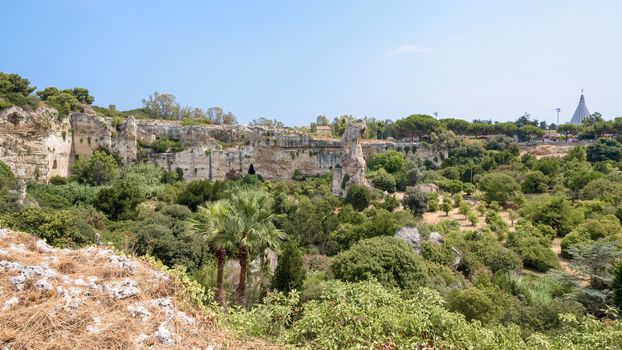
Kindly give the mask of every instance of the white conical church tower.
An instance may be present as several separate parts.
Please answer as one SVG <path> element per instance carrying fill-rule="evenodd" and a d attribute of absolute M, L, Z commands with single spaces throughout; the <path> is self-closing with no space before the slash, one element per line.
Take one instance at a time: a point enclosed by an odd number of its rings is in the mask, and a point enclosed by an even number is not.
<path fill-rule="evenodd" d="M 582 88 L 579 103 L 570 122 L 572 124 L 582 124 L 583 120 L 591 115 L 587 107 L 585 102 L 585 98 L 583 94 L 583 90 Z"/>

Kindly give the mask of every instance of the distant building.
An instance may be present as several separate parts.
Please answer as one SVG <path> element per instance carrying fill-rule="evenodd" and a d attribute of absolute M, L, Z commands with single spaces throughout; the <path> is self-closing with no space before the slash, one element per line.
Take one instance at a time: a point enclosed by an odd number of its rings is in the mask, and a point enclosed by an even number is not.
<path fill-rule="evenodd" d="M 582 92 L 580 98 L 579 103 L 570 122 L 571 124 L 575 124 L 579 125 L 582 124 L 583 120 L 591 115 L 586 105 L 585 100 L 583 93 L 583 89 L 581 92 Z"/>
<path fill-rule="evenodd" d="M 545 142 L 553 142 L 557 141 L 563 137 L 555 130 L 545 130 L 545 132 L 542 138 L 542 141 Z"/>
<path fill-rule="evenodd" d="M 316 132 L 314 132 L 318 135 L 327 136 L 331 136 L 331 130 L 330 126 L 320 125 L 319 124 L 316 128 Z"/>

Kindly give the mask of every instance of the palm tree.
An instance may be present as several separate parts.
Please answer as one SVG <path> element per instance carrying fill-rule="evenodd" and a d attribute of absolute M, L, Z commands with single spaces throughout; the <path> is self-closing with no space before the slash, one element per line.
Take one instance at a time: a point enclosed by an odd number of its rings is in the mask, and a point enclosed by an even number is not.
<path fill-rule="evenodd" d="M 264 191 L 257 191 L 240 190 L 232 194 L 228 207 L 229 216 L 227 221 L 228 229 L 232 230 L 238 250 L 239 258 L 240 271 L 237 300 L 240 305 L 245 304 L 246 284 L 246 278 L 249 258 L 253 255 L 267 248 L 276 249 L 279 242 L 283 237 L 282 232 L 275 227 L 273 222 L 276 216 L 272 211 L 272 197 Z"/>
<path fill-rule="evenodd" d="M 226 252 L 235 246 L 234 236 L 231 234 L 231 230 L 227 230 L 228 227 L 227 223 L 229 211 L 229 207 L 227 199 L 211 203 L 204 207 L 199 207 L 193 224 L 195 232 L 202 234 L 208 241 L 211 248 L 215 252 L 217 260 L 217 288 L 215 298 L 222 305 L 224 305 L 224 289 L 223 285 L 224 277 L 224 267 L 226 260 Z"/>

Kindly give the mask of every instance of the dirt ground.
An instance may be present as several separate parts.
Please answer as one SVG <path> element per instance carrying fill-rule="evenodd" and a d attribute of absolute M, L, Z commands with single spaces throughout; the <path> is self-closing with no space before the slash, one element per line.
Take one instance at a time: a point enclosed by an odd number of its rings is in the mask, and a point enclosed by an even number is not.
<path fill-rule="evenodd" d="M 436 224 L 444 220 L 455 220 L 460 226 L 460 231 L 478 230 L 487 227 L 485 221 L 485 217 L 481 215 L 476 209 L 478 204 L 471 200 L 464 200 L 472 206 L 474 212 L 477 216 L 479 221 L 477 225 L 473 226 L 469 221 L 465 219 L 464 215 L 460 214 L 458 208 L 455 208 L 450 211 L 448 215 L 441 211 L 431 212 L 425 213 L 422 218 L 424 223 L 429 224 Z M 575 274 L 578 273 L 569 267 L 571 260 L 562 256 L 561 253 L 561 238 L 556 237 L 552 242 L 551 249 L 555 254 L 559 262 L 562 271 L 571 274 Z M 499 214 L 502 219 L 507 223 L 510 231 L 514 231 L 514 227 L 511 226 L 511 222 L 507 211 L 500 211 Z M 545 274 L 529 269 L 524 269 L 525 272 L 535 275 L 541 276 Z M 439 196 L 440 201 L 442 202 L 442 196 Z"/>
<path fill-rule="evenodd" d="M 464 215 L 460 214 L 458 208 L 453 208 L 448 215 L 441 211 L 431 212 L 425 213 L 423 216 L 424 223 L 429 224 L 436 224 L 443 220 L 455 220 L 460 226 L 460 231 L 475 230 L 481 229 L 486 227 L 485 218 L 475 209 L 479 204 L 472 200 L 465 200 L 465 202 L 469 203 L 473 209 L 473 212 L 478 216 L 478 223 L 474 226 L 466 219 Z M 504 212 L 499 215 L 510 225 L 507 213 Z M 439 196 L 439 200 L 442 204 L 442 196 Z"/>
<path fill-rule="evenodd" d="M 583 145 L 586 143 L 574 142 L 562 142 L 564 141 L 552 144 L 544 144 L 525 146 L 520 146 L 520 153 L 522 154 L 526 153 L 530 154 L 534 156 L 538 159 L 546 157 L 562 157 L 566 155 L 570 149 L 578 145 Z"/>

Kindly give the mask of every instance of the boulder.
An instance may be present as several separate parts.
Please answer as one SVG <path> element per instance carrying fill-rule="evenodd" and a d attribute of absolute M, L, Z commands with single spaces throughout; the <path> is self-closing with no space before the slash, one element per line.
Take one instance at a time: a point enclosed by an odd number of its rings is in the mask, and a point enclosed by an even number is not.
<path fill-rule="evenodd" d="M 438 244 L 442 244 L 444 241 L 443 237 L 437 232 L 431 232 L 428 239 L 430 241 Z"/>
<path fill-rule="evenodd" d="M 406 226 L 397 230 L 396 234 L 393 236 L 402 240 L 412 247 L 419 254 L 421 254 L 421 249 L 420 244 L 422 239 L 420 234 L 417 228 L 408 226 Z"/>

